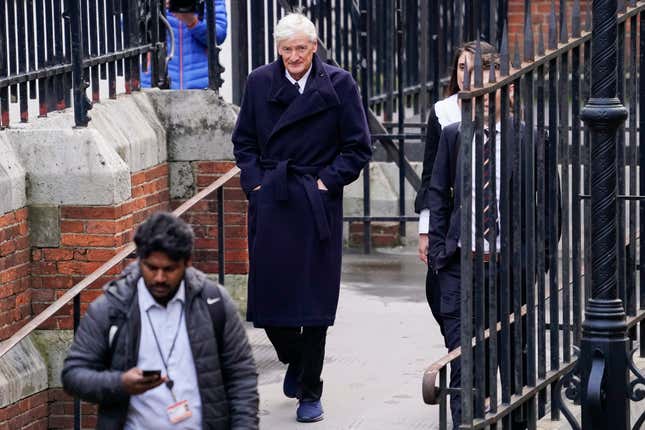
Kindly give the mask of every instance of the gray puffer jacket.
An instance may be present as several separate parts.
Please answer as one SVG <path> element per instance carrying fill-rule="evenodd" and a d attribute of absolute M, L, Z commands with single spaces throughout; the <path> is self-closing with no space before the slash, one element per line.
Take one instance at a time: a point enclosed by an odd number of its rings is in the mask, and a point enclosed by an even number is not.
<path fill-rule="evenodd" d="M 125 269 L 119 278 L 109 283 L 104 289 L 104 294 L 92 303 L 81 321 L 63 368 L 62 375 L 63 386 L 68 393 L 77 395 L 82 399 L 99 405 L 97 429 L 122 429 L 125 423 L 129 405 L 129 396 L 123 389 L 121 382 L 121 373 L 137 365 L 141 321 L 136 290 L 140 275 L 138 263 L 133 263 Z M 197 374 L 202 407 L 203 429 L 216 430 L 238 429 L 243 430 L 259 429 L 258 408 L 257 372 L 245 330 L 232 300 L 225 290 L 219 286 L 225 312 L 224 332 L 221 338 L 223 352 L 219 351 L 213 324 L 203 290 L 207 283 L 214 285 L 203 273 L 193 268 L 188 268 L 184 277 L 186 292 L 186 323 Z"/>

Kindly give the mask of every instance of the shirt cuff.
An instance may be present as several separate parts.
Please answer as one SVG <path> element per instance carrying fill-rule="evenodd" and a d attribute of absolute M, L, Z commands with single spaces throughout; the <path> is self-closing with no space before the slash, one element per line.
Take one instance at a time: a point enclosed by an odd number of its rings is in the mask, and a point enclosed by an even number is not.
<path fill-rule="evenodd" d="M 419 219 L 418 232 L 420 234 L 428 234 L 429 230 L 429 209 L 422 209 L 420 213 Z"/>

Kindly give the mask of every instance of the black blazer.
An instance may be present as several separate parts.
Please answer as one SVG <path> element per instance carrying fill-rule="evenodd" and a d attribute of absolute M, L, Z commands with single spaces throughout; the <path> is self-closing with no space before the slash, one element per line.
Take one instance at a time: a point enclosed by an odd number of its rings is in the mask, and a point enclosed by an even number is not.
<path fill-rule="evenodd" d="M 460 178 L 458 172 L 461 157 L 460 144 L 461 140 L 460 135 L 461 123 L 456 123 L 445 127 L 441 134 L 429 188 L 427 192 L 428 206 L 430 210 L 429 249 L 429 258 L 435 271 L 446 266 L 457 249 L 460 237 L 460 223 L 461 209 L 460 205 L 462 192 Z M 505 150 L 510 154 L 514 153 L 516 144 L 525 145 L 526 126 L 521 122 L 520 129 L 520 139 L 516 139 L 516 132 L 510 120 L 506 138 L 508 146 Z M 555 215 L 547 203 L 543 216 L 548 220 L 552 216 L 558 216 L 558 226 L 560 226 L 561 198 L 559 175 L 557 181 L 558 206 Z M 515 173 L 513 172 L 507 185 L 501 184 L 500 194 L 506 190 L 512 190 L 512 179 Z M 547 229 L 545 248 L 547 252 L 547 266 L 549 261 L 548 224 Z M 546 171 L 542 178 L 545 182 L 550 175 L 547 158 L 546 163 Z M 508 169 L 512 168 L 512 157 L 506 157 L 509 164 Z M 522 221 L 522 236 L 525 237 L 525 223 Z M 521 213 L 525 214 L 525 203 L 523 198 Z M 534 132 L 534 141 L 537 141 L 538 132 Z M 513 220 L 512 206 L 510 216 Z M 560 228 L 558 228 L 558 241 L 560 234 Z M 536 173 L 535 179 L 540 179 Z M 521 156 L 525 156 L 524 150 Z"/>
<path fill-rule="evenodd" d="M 416 213 L 420 213 L 424 209 L 429 208 L 429 195 L 428 191 L 431 179 L 433 166 L 435 161 L 442 129 L 433 106 L 430 111 L 426 131 L 422 176 L 421 181 L 414 204 L 414 209 Z"/>

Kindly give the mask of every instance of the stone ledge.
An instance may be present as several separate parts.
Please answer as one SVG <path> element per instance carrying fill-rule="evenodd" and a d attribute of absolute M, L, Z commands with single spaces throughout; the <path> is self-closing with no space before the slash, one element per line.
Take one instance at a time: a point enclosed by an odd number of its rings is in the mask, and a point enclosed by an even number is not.
<path fill-rule="evenodd" d="M 17 345 L 4 357 L 0 361 L 0 408 L 10 405 L 24 398 L 44 390 L 48 388 L 48 369 L 45 360 L 36 347 L 32 337 L 28 337 Z"/>
<path fill-rule="evenodd" d="M 7 213 L 26 206 L 27 201 L 26 196 L 26 172 L 16 153 L 10 144 L 5 134 L 0 134 L 0 154 L 3 154 L 0 158 L 0 196 L 4 196 L 0 200 L 0 215 Z"/>

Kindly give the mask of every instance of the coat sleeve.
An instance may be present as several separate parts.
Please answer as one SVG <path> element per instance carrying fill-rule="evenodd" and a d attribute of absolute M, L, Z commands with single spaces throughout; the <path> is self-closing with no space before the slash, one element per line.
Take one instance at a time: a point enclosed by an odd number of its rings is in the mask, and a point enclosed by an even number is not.
<path fill-rule="evenodd" d="M 439 141 L 441 133 L 441 127 L 433 107 L 430 112 L 427 125 L 424 152 L 423 166 L 421 184 L 416 196 L 414 204 L 416 213 L 420 213 L 424 209 L 429 209 L 428 194 L 428 189 L 432 174 L 432 169 L 437 154 Z"/>
<path fill-rule="evenodd" d="M 253 73 L 248 78 L 235 128 L 232 135 L 232 140 L 234 147 L 234 154 L 237 165 L 241 170 L 240 182 L 242 188 L 247 195 L 256 187 L 261 184 L 264 173 L 259 161 L 261 153 L 257 138 L 255 114 L 255 108 L 253 98 Z"/>
<path fill-rule="evenodd" d="M 241 321 L 234 303 L 224 288 L 218 287 L 223 300 L 226 316 L 226 321 L 224 326 L 223 349 L 220 353 L 220 360 L 229 406 L 229 416 L 232 430 L 254 430 L 259 428 L 258 410 L 259 406 L 259 397 L 257 387 L 258 376 L 251 348 L 243 325 Z"/>
<path fill-rule="evenodd" d="M 357 179 L 362 169 L 372 156 L 371 145 L 371 140 L 368 125 L 357 86 L 351 75 L 347 74 L 345 78 L 348 82 L 349 87 L 341 101 L 341 111 L 339 119 L 339 153 L 330 165 L 323 168 L 319 173 L 319 177 L 331 193 L 338 194 L 342 191 L 343 187 Z"/>
<path fill-rule="evenodd" d="M 225 40 L 227 33 L 227 13 L 225 4 L 225 0 L 212 0 L 214 4 L 216 27 L 216 40 L 218 45 L 221 45 Z M 205 47 L 208 47 L 208 31 L 207 33 L 206 11 L 204 11 L 204 18 L 198 22 L 198 24 L 193 28 L 188 30 L 191 37 Z"/>
<path fill-rule="evenodd" d="M 106 366 L 109 360 L 109 352 L 107 335 L 109 327 L 108 304 L 104 297 L 94 302 L 90 305 L 86 314 L 81 321 L 68 354 L 64 361 L 62 376 L 63 387 L 67 393 L 79 396 L 82 400 L 103 405 L 126 402 L 129 397 L 122 387 L 120 371 L 109 370 Z"/>
<path fill-rule="evenodd" d="M 445 254 L 445 239 L 448 229 L 450 221 L 451 213 L 450 205 L 452 182 L 450 166 L 451 162 L 450 151 L 450 143 L 451 139 L 448 135 L 453 127 L 448 127 L 442 131 L 439 141 L 435 164 L 437 168 L 433 169 L 430 182 L 428 189 L 428 199 L 430 220 L 429 233 L 429 255 L 434 262 L 438 261 L 438 257 Z"/>

